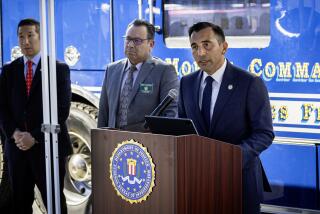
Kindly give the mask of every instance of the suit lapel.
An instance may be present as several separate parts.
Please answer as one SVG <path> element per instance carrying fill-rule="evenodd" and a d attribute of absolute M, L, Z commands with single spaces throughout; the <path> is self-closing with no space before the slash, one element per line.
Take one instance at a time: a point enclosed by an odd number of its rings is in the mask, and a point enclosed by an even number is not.
<path fill-rule="evenodd" d="M 22 96 L 23 95 L 25 102 L 27 101 L 26 85 L 26 81 L 24 71 L 24 66 L 25 66 L 24 64 L 23 57 L 21 57 L 19 63 L 18 62 L 17 73 L 18 73 L 17 78 L 17 84 L 21 91 Z"/>
<path fill-rule="evenodd" d="M 215 104 L 214 111 L 211 120 L 211 124 L 209 136 L 211 135 L 216 126 L 220 116 L 223 114 L 223 110 L 225 105 L 229 99 L 231 95 L 235 89 L 237 85 L 235 73 L 233 72 L 232 71 L 232 65 L 228 62 L 227 61 L 227 66 L 224 74 L 223 77 L 219 92 L 216 103 Z"/>
<path fill-rule="evenodd" d="M 112 103 L 115 115 L 117 112 L 118 106 L 121 90 L 122 81 L 124 76 L 125 70 L 127 64 L 127 60 L 123 60 L 120 65 L 120 68 L 118 69 L 116 69 L 116 71 L 118 75 L 116 75 L 117 79 L 113 79 L 111 85 L 112 83 L 112 87 L 110 89 L 110 94 L 114 95 L 113 99 L 116 99 L 109 102 Z M 117 70 L 120 70 L 120 72 L 117 72 Z M 118 81 L 119 80 L 121 81 Z"/>
<path fill-rule="evenodd" d="M 203 71 L 199 71 L 198 74 L 197 76 L 196 74 L 195 84 L 193 84 L 192 93 L 193 91 L 192 102 L 195 104 L 189 105 L 193 107 L 192 112 L 194 112 L 195 116 L 195 118 L 198 118 L 198 123 L 199 123 L 197 127 L 199 127 L 203 130 L 197 130 L 201 133 L 205 133 L 205 136 L 208 132 L 208 131 L 206 127 L 205 122 L 201 113 L 201 111 L 199 105 L 199 93 Z"/>
<path fill-rule="evenodd" d="M 149 74 L 152 70 L 154 66 L 154 61 L 153 63 L 152 58 L 150 58 L 145 62 L 144 62 L 142 66 L 136 79 L 131 92 L 129 95 L 129 105 L 130 105 L 133 99 L 136 95 L 138 92 L 140 87 L 140 83 L 144 82 L 144 81 Z"/>

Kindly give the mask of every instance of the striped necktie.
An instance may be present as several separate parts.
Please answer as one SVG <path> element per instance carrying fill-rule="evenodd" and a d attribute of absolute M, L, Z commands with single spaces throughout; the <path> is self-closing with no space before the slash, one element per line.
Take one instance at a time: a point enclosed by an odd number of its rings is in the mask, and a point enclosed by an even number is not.
<path fill-rule="evenodd" d="M 137 70 L 136 66 L 132 65 L 129 70 L 122 90 L 119 102 L 118 117 L 118 127 L 121 128 L 127 125 L 127 115 L 129 103 L 129 96 L 132 90 L 133 84 L 133 72 Z"/>
<path fill-rule="evenodd" d="M 31 95 L 30 94 L 30 91 L 32 83 L 33 75 L 32 66 L 33 62 L 30 60 L 28 60 L 26 64 L 27 64 L 26 82 L 26 88 L 27 96 Z"/>

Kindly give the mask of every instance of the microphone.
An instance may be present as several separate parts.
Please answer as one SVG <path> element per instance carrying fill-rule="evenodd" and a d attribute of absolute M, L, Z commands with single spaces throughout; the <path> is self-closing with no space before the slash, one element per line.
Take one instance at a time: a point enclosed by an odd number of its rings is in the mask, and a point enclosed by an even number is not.
<path fill-rule="evenodd" d="M 168 94 L 163 100 L 154 110 L 150 115 L 151 116 L 157 116 L 161 115 L 163 111 L 167 108 L 170 103 L 176 99 L 178 95 L 178 91 L 175 89 L 171 89 Z"/>
<path fill-rule="evenodd" d="M 178 97 L 178 91 L 175 89 L 171 89 L 168 94 L 162 101 L 153 111 L 149 116 L 158 116 L 162 114 L 163 112 L 171 103 L 173 101 Z M 145 121 L 144 127 L 147 128 L 148 128 L 148 126 Z"/>

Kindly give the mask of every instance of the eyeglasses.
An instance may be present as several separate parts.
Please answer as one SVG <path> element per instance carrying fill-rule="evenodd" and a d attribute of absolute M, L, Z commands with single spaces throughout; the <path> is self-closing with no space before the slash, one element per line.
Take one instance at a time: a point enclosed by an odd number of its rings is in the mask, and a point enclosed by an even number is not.
<path fill-rule="evenodd" d="M 142 41 L 149 40 L 147 37 L 147 39 L 135 38 L 129 38 L 125 36 L 123 38 L 125 39 L 125 43 L 128 44 L 131 42 L 133 42 L 134 45 L 137 46 L 142 44 L 144 42 Z"/>

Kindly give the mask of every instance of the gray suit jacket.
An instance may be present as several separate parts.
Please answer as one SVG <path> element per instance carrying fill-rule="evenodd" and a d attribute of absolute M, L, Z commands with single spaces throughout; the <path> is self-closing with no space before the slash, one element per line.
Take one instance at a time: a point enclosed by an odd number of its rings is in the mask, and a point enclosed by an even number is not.
<path fill-rule="evenodd" d="M 143 126 L 145 120 L 144 116 L 150 114 L 167 95 L 170 90 L 174 88 L 178 90 L 179 86 L 179 81 L 177 75 L 173 66 L 168 64 L 157 58 L 151 57 L 143 63 L 133 87 L 130 97 L 128 112 L 128 125 L 124 128 L 125 130 L 145 132 L 146 131 Z M 98 127 L 107 127 L 114 128 L 116 127 L 116 123 L 118 111 L 119 98 L 121 91 L 121 83 L 124 75 L 127 62 L 128 59 L 123 59 L 107 65 L 100 100 L 98 122 Z M 176 117 L 177 113 L 177 102 L 173 101 L 163 113 L 163 116 L 172 117 Z"/>

